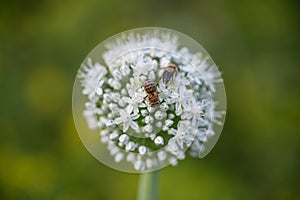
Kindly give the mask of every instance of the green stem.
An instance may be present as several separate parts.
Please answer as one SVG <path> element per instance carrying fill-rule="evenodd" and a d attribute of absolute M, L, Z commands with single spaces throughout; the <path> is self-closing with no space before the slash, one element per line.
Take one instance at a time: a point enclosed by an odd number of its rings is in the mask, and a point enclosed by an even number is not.
<path fill-rule="evenodd" d="M 139 186 L 138 191 L 137 200 L 158 200 L 159 176 L 159 170 L 156 171 L 147 173 L 144 173 L 140 175 Z"/>

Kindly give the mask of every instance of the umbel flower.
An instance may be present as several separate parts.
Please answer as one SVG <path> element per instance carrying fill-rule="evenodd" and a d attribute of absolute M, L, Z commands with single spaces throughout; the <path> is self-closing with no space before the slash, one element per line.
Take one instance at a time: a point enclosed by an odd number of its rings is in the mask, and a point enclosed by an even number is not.
<path fill-rule="evenodd" d="M 102 43 L 91 52 L 81 66 L 75 83 L 73 97 L 73 107 L 75 122 L 81 138 L 88 150 L 99 160 L 105 164 L 119 170 L 129 172 L 146 172 L 155 170 L 168 165 L 177 165 L 178 160 L 182 160 L 189 154 L 194 157 L 203 157 L 209 152 L 216 142 L 221 132 L 225 117 L 225 93 L 220 72 L 204 49 L 197 43 L 185 35 L 171 30 L 158 28 L 144 28 L 131 30 L 115 36 Z M 145 89 L 149 82 L 153 83 L 150 88 L 154 91 L 150 93 Z M 151 95 L 158 97 L 158 102 L 154 105 L 151 99 Z M 170 64 L 178 68 L 168 68 Z"/>

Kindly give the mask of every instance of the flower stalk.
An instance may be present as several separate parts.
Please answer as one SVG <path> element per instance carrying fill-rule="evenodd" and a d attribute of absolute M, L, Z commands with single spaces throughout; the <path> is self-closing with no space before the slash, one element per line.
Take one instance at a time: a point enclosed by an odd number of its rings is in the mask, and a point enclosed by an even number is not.
<path fill-rule="evenodd" d="M 147 173 L 142 173 L 140 176 L 138 190 L 137 196 L 137 200 L 157 200 L 159 195 L 159 181 L 160 171 L 158 170 L 155 171 Z"/>

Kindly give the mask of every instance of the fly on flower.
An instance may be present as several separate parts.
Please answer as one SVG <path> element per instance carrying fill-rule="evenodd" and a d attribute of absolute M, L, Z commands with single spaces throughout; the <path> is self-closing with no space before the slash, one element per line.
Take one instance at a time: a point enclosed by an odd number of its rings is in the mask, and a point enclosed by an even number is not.
<path fill-rule="evenodd" d="M 157 87 L 156 83 L 153 82 L 155 81 L 148 79 L 147 79 L 143 82 L 143 86 L 145 91 L 147 95 L 143 98 L 146 99 L 146 97 L 151 107 L 154 108 L 159 105 L 160 101 L 159 99 Z"/>
<path fill-rule="evenodd" d="M 178 66 L 175 64 L 171 63 L 166 67 L 164 67 L 164 70 L 162 76 L 161 75 L 162 81 L 165 85 L 169 83 L 170 81 L 180 70 Z"/>

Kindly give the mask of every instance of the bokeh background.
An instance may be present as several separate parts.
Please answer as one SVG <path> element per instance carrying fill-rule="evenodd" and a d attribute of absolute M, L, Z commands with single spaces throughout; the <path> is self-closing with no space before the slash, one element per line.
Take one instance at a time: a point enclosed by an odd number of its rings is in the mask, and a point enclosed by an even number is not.
<path fill-rule="evenodd" d="M 217 1 L 153 0 L 142 1 L 136 0 L 127 1 L 117 0 L 69 0 L 63 1 L 53 0 L 29 1 L 15 0 L 3 0 L 0 7 L 0 189 L 0 199 L 43 199 L 74 200 L 78 199 L 129 200 L 135 199 L 139 175 L 119 172 L 105 166 L 92 157 L 83 146 L 74 127 L 71 108 L 72 87 L 78 68 L 85 57 L 98 43 L 115 34 L 128 29 L 146 26 L 157 26 L 174 29 L 190 36 L 203 45 L 223 72 L 228 101 L 228 110 L 225 127 L 219 141 L 211 153 L 202 160 L 188 158 L 176 167 L 167 167 L 161 171 L 160 199 L 219 200 L 251 200 L 255 199 L 290 200 L 300 199 L 300 145 L 299 116 L 300 111 L 299 98 L 300 53 L 299 0 L 255 0 L 249 1 L 239 0 Z"/>

